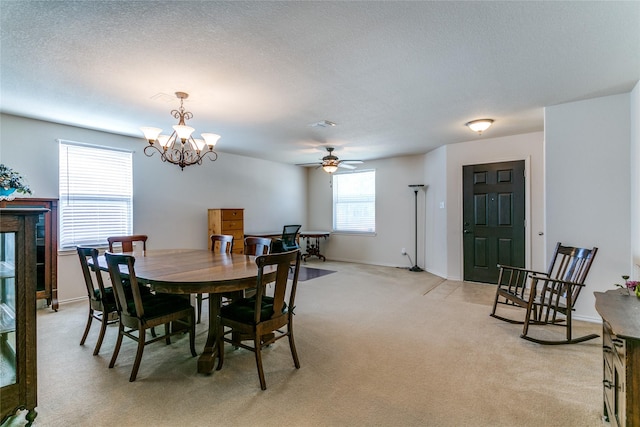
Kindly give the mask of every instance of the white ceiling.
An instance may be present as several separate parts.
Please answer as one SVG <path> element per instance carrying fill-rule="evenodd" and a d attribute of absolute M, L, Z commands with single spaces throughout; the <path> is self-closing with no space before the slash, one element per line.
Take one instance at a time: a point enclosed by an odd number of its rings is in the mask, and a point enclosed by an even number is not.
<path fill-rule="evenodd" d="M 221 134 L 218 151 L 292 163 L 312 162 L 325 155 L 324 146 L 335 146 L 338 157 L 365 160 L 426 152 L 438 146 L 479 138 L 463 125 L 469 120 L 490 117 L 496 122 L 482 137 L 495 137 L 542 130 L 544 106 L 630 91 L 640 78 L 640 2 L 391 2 L 301 2 L 14 1 L 0 0 L 1 34 L 0 111 L 128 135 L 141 136 L 139 126 L 154 126 L 166 129 L 177 122 L 168 113 L 179 105 L 173 93 L 180 90 L 191 94 L 185 105 L 195 116 L 188 124 L 196 128 L 196 134 L 207 131 Z M 336 127 L 309 126 L 324 119 L 336 122 Z M 157 94 L 169 94 L 169 102 Z"/>

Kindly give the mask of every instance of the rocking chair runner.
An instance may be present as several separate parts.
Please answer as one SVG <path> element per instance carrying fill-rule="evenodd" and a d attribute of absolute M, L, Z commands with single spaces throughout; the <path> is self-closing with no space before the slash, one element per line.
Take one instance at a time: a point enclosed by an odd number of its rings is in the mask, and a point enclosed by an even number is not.
<path fill-rule="evenodd" d="M 598 248 L 587 249 L 565 246 L 559 242 L 556 246 L 554 254 L 547 272 L 539 272 L 516 267 L 498 265 L 499 269 L 499 275 L 497 288 L 491 316 L 504 321 L 524 325 L 521 337 L 527 340 L 543 344 L 573 344 L 597 338 L 598 334 L 592 334 L 577 338 L 572 338 L 572 312 L 576 301 L 583 287 L 587 275 L 597 252 Z M 529 336 L 529 330 L 531 325 L 549 325 L 564 326 L 566 330 L 566 340 L 544 340 Z M 498 304 L 527 309 L 524 320 L 515 320 L 496 314 Z"/>

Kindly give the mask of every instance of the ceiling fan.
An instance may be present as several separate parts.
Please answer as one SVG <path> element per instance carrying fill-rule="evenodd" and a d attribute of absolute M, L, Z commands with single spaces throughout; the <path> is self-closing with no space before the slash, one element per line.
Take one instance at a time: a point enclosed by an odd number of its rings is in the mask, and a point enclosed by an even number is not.
<path fill-rule="evenodd" d="M 298 166 L 311 166 L 322 167 L 324 171 L 331 174 L 336 171 L 338 167 L 348 169 L 355 169 L 354 164 L 360 164 L 364 162 L 361 160 L 340 160 L 337 156 L 333 155 L 334 147 L 325 147 L 329 154 L 320 159 L 323 161 L 312 163 L 298 164 Z"/>

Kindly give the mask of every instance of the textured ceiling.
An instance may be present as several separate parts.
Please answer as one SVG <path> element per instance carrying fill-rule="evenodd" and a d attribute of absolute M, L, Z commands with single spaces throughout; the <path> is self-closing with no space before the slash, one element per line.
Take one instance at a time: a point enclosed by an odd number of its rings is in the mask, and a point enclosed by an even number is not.
<path fill-rule="evenodd" d="M 470 120 L 489 116 L 496 122 L 482 137 L 495 137 L 543 130 L 543 106 L 626 92 L 640 79 L 640 2 L 302 2 L 0 1 L 0 111 L 128 135 L 140 135 L 139 126 L 154 126 L 166 129 L 177 122 L 168 113 L 179 105 L 172 93 L 183 90 L 191 95 L 184 105 L 195 115 L 188 123 L 200 132 L 220 133 L 219 151 L 291 163 L 313 162 L 325 154 L 324 146 L 335 146 L 339 158 L 371 159 L 426 152 L 441 145 L 479 138 L 463 125 Z M 334 128 L 309 126 L 323 119 L 338 123 Z"/>

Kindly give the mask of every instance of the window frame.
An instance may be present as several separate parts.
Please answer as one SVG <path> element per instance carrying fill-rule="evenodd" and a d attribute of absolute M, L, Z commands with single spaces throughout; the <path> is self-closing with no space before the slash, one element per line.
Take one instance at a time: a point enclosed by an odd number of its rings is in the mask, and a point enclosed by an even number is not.
<path fill-rule="evenodd" d="M 107 237 L 111 235 L 130 235 L 133 231 L 133 151 L 131 150 L 62 139 L 58 139 L 59 215 L 59 232 L 58 245 L 60 251 L 69 251 L 80 245 L 99 247 L 107 247 Z M 78 148 L 78 152 L 72 153 L 72 160 L 82 158 L 81 150 L 86 149 L 92 150 L 91 172 L 81 168 L 75 171 L 76 177 L 69 175 L 69 151 L 63 152 L 65 147 Z M 82 220 L 88 218 L 101 218 L 97 225 L 83 225 Z M 103 191 L 103 182 L 110 182 L 116 192 Z M 70 188 L 69 182 L 75 179 L 79 179 L 75 189 Z M 92 232 L 91 227 L 96 228 L 101 231 Z M 101 164 L 95 160 L 101 160 L 102 167 L 97 167 Z"/>
<path fill-rule="evenodd" d="M 332 174 L 332 233 L 341 234 L 369 235 L 371 236 L 376 235 L 377 231 L 376 216 L 376 200 L 377 196 L 376 191 L 376 169 L 366 169 L 364 170 L 357 170 L 346 172 L 341 172 L 336 174 Z M 373 200 L 358 202 L 350 202 L 353 203 L 372 203 L 373 213 L 372 217 L 373 225 L 373 230 L 364 230 L 352 228 L 336 228 L 337 223 L 336 208 L 341 202 L 337 200 L 336 199 L 336 193 L 338 190 L 340 183 L 338 181 L 344 176 L 352 176 L 356 174 L 373 174 L 373 194 L 369 195 Z"/>

